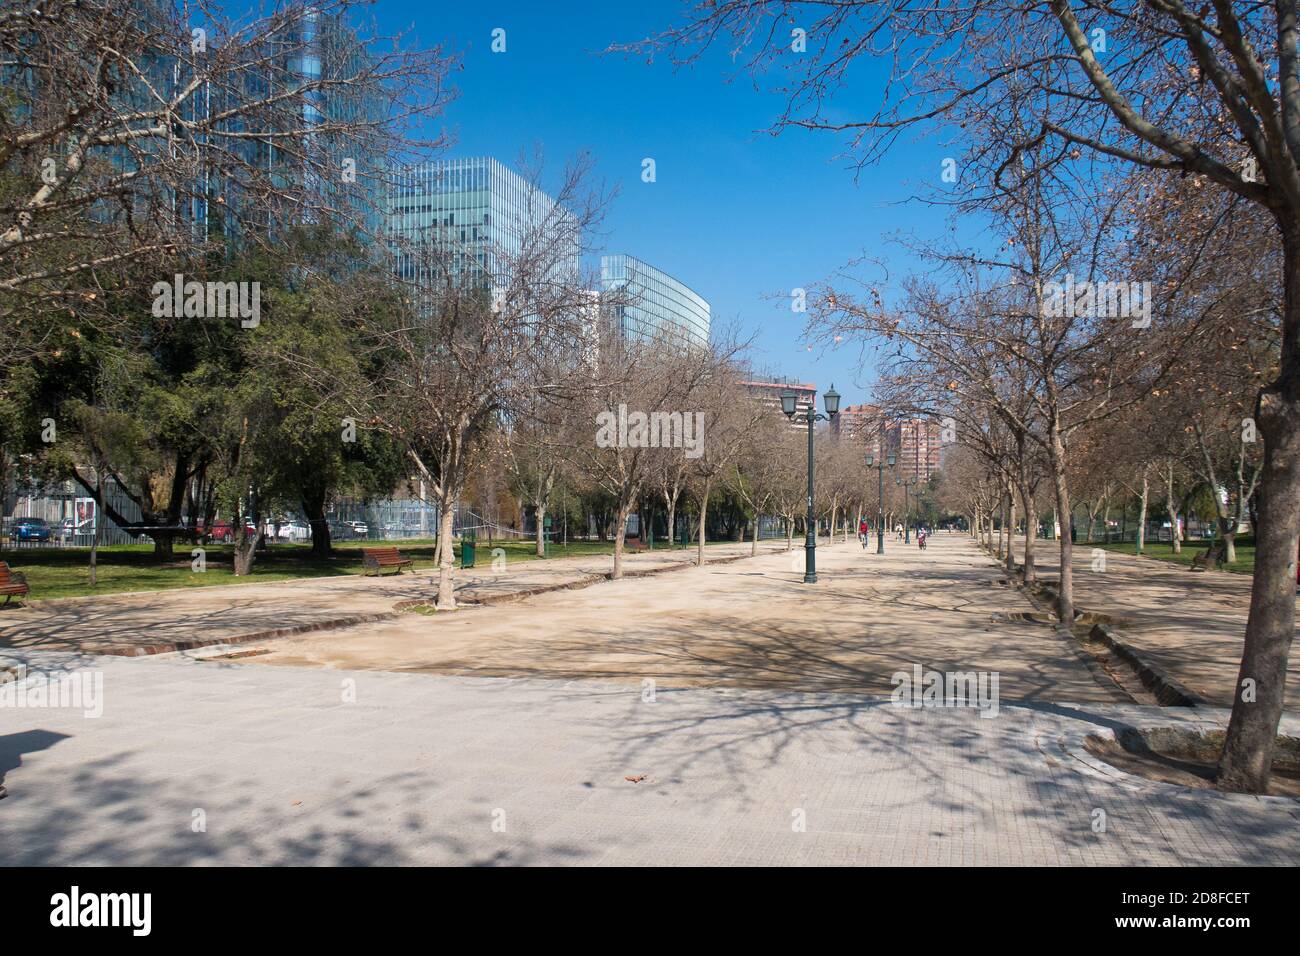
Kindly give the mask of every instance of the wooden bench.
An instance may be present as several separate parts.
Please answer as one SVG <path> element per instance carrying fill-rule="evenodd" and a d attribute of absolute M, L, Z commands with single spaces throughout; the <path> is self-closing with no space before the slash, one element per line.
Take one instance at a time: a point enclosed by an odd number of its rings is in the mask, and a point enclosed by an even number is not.
<path fill-rule="evenodd" d="M 28 594 L 29 588 L 24 575 L 20 572 L 12 571 L 5 562 L 0 562 L 0 594 L 5 595 L 5 605 L 15 596 L 24 596 Z"/>
<path fill-rule="evenodd" d="M 413 564 L 412 560 L 401 555 L 396 547 L 389 548 L 362 548 L 363 560 L 363 575 L 373 569 L 377 576 L 382 575 L 382 571 L 386 568 L 396 568 L 396 573 L 400 574 L 403 567 L 411 568 Z"/>
<path fill-rule="evenodd" d="M 1193 557 L 1191 565 L 1192 570 L 1200 569 L 1208 571 L 1217 570 L 1225 555 L 1225 550 L 1220 544 L 1215 544 L 1209 549 Z"/>

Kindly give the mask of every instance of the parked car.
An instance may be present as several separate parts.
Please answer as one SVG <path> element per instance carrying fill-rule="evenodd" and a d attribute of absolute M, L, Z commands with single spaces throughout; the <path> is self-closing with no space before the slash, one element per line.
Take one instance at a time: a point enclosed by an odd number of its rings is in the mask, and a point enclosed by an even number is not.
<path fill-rule="evenodd" d="M 31 541 L 46 542 L 50 541 L 53 535 L 53 531 L 46 519 L 34 518 L 21 518 L 14 521 L 12 532 L 14 539 L 20 541 Z"/>
<path fill-rule="evenodd" d="M 231 523 L 224 521 L 218 520 L 213 522 L 211 529 L 207 530 L 201 523 L 196 525 L 196 536 L 201 537 L 207 535 L 210 541 L 220 543 L 233 543 L 235 533 Z M 257 535 L 256 528 L 250 522 L 245 522 L 245 526 L 250 535 Z"/>
<path fill-rule="evenodd" d="M 281 540 L 299 541 L 309 539 L 311 535 L 311 529 L 307 523 L 296 520 L 280 523 L 277 537 Z M 268 533 L 275 530 L 273 525 L 268 528 Z"/>

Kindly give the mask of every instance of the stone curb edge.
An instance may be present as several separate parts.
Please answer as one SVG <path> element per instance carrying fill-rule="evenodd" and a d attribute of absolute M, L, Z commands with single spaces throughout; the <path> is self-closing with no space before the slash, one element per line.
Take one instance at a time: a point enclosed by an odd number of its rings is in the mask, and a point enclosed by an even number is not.
<path fill-rule="evenodd" d="M 236 645 L 287 637 L 305 633 L 349 627 L 361 624 L 397 619 L 399 615 L 394 611 L 345 616 L 343 617 L 219 638 L 189 640 L 143 645 L 115 645 L 104 649 L 86 650 L 85 653 L 104 656 L 138 657 L 172 653 L 219 645 Z"/>
<path fill-rule="evenodd" d="M 1121 639 L 1111 626 L 1104 624 L 1094 624 L 1089 634 L 1105 644 L 1121 659 L 1125 661 L 1162 706 L 1194 707 L 1207 705 L 1207 700 L 1187 688 L 1157 665 L 1145 658 L 1131 645 Z"/>

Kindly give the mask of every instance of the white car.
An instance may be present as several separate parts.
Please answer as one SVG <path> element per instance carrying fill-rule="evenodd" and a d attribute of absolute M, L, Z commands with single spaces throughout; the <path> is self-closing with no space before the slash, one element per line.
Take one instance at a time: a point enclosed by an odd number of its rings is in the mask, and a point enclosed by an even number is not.
<path fill-rule="evenodd" d="M 301 521 L 294 520 L 280 525 L 278 536 L 280 540 L 299 541 L 310 539 L 311 534 L 311 530 L 309 525 Z"/>

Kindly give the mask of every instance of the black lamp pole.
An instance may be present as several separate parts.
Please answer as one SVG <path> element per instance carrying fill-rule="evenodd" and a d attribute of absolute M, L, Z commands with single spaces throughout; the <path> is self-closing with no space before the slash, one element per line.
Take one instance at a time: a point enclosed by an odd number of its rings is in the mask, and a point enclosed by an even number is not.
<path fill-rule="evenodd" d="M 893 467 L 897 458 L 893 455 L 887 455 L 885 462 L 875 463 L 874 454 L 868 453 L 866 457 L 866 464 L 868 468 L 873 468 L 878 471 L 878 491 L 877 554 L 885 555 L 883 516 L 883 472 L 886 467 Z"/>
<path fill-rule="evenodd" d="M 909 489 L 913 487 L 919 483 L 919 479 L 913 479 L 905 480 L 901 477 L 896 479 L 896 483 L 904 488 L 905 496 L 905 519 L 904 523 L 905 535 L 905 543 L 910 543 L 910 506 L 908 497 Z"/>
<path fill-rule="evenodd" d="M 792 391 L 786 391 L 781 394 L 782 411 L 791 421 L 806 417 L 808 432 L 807 497 L 807 506 L 804 584 L 817 583 L 815 555 L 816 543 L 816 528 L 814 510 L 814 427 L 817 420 L 832 420 L 837 416 L 840 396 L 834 389 L 833 385 L 824 395 L 826 415 L 817 413 L 811 401 L 805 413 L 796 413 L 797 394 Z"/>

